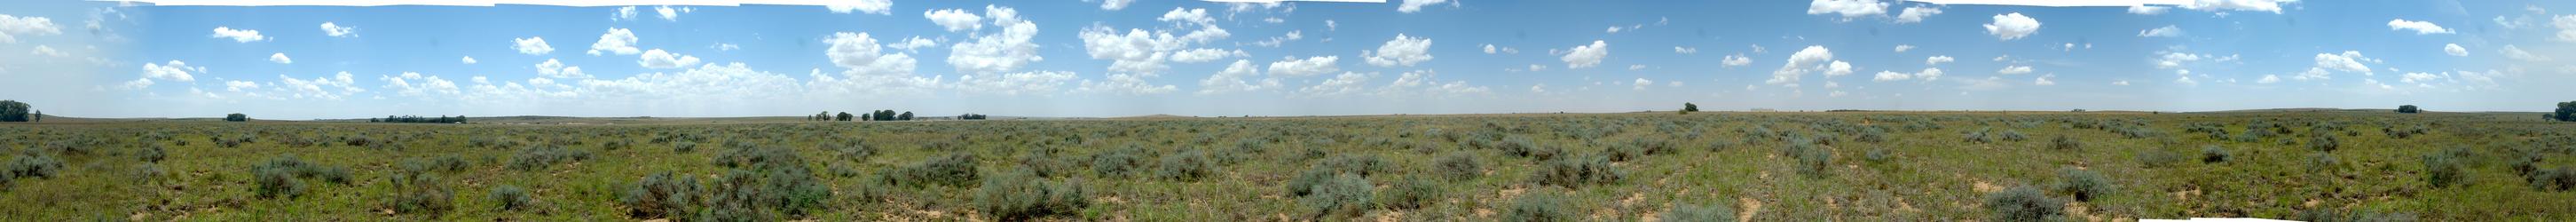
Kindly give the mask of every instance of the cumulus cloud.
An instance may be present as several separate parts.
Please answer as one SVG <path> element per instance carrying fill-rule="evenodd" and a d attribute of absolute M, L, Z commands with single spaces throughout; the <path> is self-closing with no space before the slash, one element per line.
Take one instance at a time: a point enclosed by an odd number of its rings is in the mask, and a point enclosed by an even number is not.
<path fill-rule="evenodd" d="M 918 61 L 904 53 L 891 53 L 881 52 L 881 45 L 867 33 L 857 33 L 841 32 L 823 41 L 827 44 L 826 56 L 835 66 L 847 69 L 844 73 L 850 76 L 878 77 L 895 76 L 911 76 Z"/>
<path fill-rule="evenodd" d="M 1211 18 L 1207 18 L 1204 9 L 1191 10 L 1176 8 L 1157 19 L 1183 27 L 1197 27 L 1186 34 L 1176 33 L 1170 30 L 1155 30 L 1129 29 L 1123 34 L 1112 28 L 1095 25 L 1084 29 L 1079 35 L 1089 56 L 1094 59 L 1104 59 L 1113 60 L 1109 70 L 1113 73 L 1134 73 L 1149 77 L 1169 68 L 1163 62 L 1170 59 L 1174 51 L 1192 48 L 1196 44 L 1202 44 L 1229 36 L 1229 32 L 1214 25 Z"/>
<path fill-rule="evenodd" d="M 956 88 L 961 92 L 1000 95 L 1047 95 L 1053 93 L 1065 82 L 1075 78 L 1075 73 L 1055 71 L 1033 71 L 1012 73 L 995 75 L 991 74 L 977 75 L 972 74 L 960 76 Z"/>
<path fill-rule="evenodd" d="M 1764 82 L 1768 84 L 1794 84 L 1805 74 L 1812 71 L 1828 69 L 1829 63 L 1837 63 L 1833 59 L 1833 55 L 1828 48 L 1819 45 L 1807 47 L 1791 55 L 1786 64 L 1774 72 L 1772 77 Z"/>
<path fill-rule="evenodd" d="M 660 49 L 652 49 L 641 54 L 638 61 L 639 65 L 646 68 L 663 69 L 679 68 L 696 65 L 701 62 L 697 57 L 673 53 L 669 53 Z"/>
<path fill-rule="evenodd" d="M 2553 60 L 2551 58 L 2534 54 L 2523 50 L 2515 45 L 2507 45 L 2499 50 L 2499 53 L 2510 59 L 2535 62 Z"/>
<path fill-rule="evenodd" d="M 2185 33 L 2177 27 L 2172 25 L 2168 25 L 2163 27 L 2140 31 L 2139 36 L 2142 37 L 2177 37 L 2182 35 Z"/>
<path fill-rule="evenodd" d="M 1101 9 L 1114 11 L 1122 9 L 1133 2 L 1135 0 L 1105 0 L 1100 7 Z"/>
<path fill-rule="evenodd" d="M 2563 15 L 2552 18 L 2552 26 L 2561 30 L 2556 33 L 2555 39 L 2559 41 L 2568 42 L 2576 42 L 2576 15 Z"/>
<path fill-rule="evenodd" d="M 2159 6 L 2137 5 L 2127 8 L 2127 12 L 2131 14 L 2148 15 L 2155 15 L 2162 14 L 2170 9 L 2167 7 Z"/>
<path fill-rule="evenodd" d="M 1405 66 L 1413 66 L 1418 63 L 1431 60 L 1433 56 L 1429 54 L 1428 49 L 1433 43 L 1431 39 L 1425 38 L 1412 38 L 1403 34 L 1399 35 L 1372 51 L 1364 50 L 1362 56 L 1368 64 L 1384 67 Z"/>
<path fill-rule="evenodd" d="M 999 31 L 976 36 L 971 40 L 950 45 L 951 52 L 945 61 L 960 73 L 981 74 L 1012 72 L 1034 62 L 1043 61 L 1043 57 L 1038 55 L 1038 45 L 1032 41 L 1034 37 L 1039 31 L 1034 23 L 1020 17 L 1015 9 L 988 5 L 982 15 L 992 22 L 988 24 L 1001 28 Z"/>
<path fill-rule="evenodd" d="M 1656 82 L 1643 78 L 1637 78 L 1632 82 L 1633 89 L 1638 90 L 1643 90 L 1647 87 L 1651 86 Z"/>
<path fill-rule="evenodd" d="M 380 76 L 380 80 L 388 83 L 383 88 L 393 91 L 404 96 L 424 96 L 455 95 L 461 92 L 455 83 L 444 79 L 438 76 L 424 75 L 413 72 L 406 72 L 396 76 Z M 291 78 L 288 82 L 295 82 Z"/>
<path fill-rule="evenodd" d="M 1920 22 L 1927 17 L 1944 13 L 1940 8 L 1916 6 L 1903 9 L 1899 15 L 1894 20 L 1895 23 L 1915 23 Z"/>
<path fill-rule="evenodd" d="M 1225 69 L 1200 81 L 1201 89 L 1198 94 L 1217 94 L 1238 92 L 1261 91 L 1280 87 L 1280 83 L 1274 78 L 1263 78 L 1259 80 L 1252 79 L 1260 76 L 1259 70 L 1249 60 L 1237 60 Z"/>
<path fill-rule="evenodd" d="M 2402 19 L 2394 19 L 2386 24 L 2393 30 L 2408 30 L 2415 31 L 2418 35 L 2431 34 L 2446 34 L 2453 33 L 2453 31 L 2442 27 L 2433 23 L 2425 21 L 2410 21 Z"/>
<path fill-rule="evenodd" d="M 70 55 L 45 45 L 39 45 L 29 52 L 31 55 L 35 55 L 43 57 L 66 57 Z"/>
<path fill-rule="evenodd" d="M 2002 40 L 2012 40 L 2022 38 L 2034 34 L 2040 29 L 2041 25 L 2039 21 L 2016 12 L 2014 13 L 1995 15 L 1992 23 L 1983 25 L 1987 32 L 1997 36 Z"/>
<path fill-rule="evenodd" d="M 1183 50 L 1172 53 L 1170 60 L 1174 62 L 1189 63 L 1193 63 L 1213 61 L 1230 57 L 1245 57 L 1250 55 L 1242 50 L 1231 50 L 1207 48 L 1199 48 L 1195 49 Z"/>
<path fill-rule="evenodd" d="M 2257 81 L 2257 83 L 2265 84 L 2276 83 L 2282 80 L 2276 75 L 2267 74 Z"/>
<path fill-rule="evenodd" d="M 1827 14 L 1838 14 L 1846 19 L 1884 14 L 1889 4 L 1873 0 L 1813 0 L 1805 13 L 1812 15 Z"/>
<path fill-rule="evenodd" d="M 2159 53 L 2155 61 L 2158 68 L 2163 69 L 2168 69 L 2179 68 L 2185 63 L 2197 61 L 2203 59 L 2203 55 L 2194 54 L 2179 52 L 2172 52 L 2168 51 Z"/>
<path fill-rule="evenodd" d="M 1937 65 L 1943 63 L 1953 62 L 1956 60 L 1952 57 L 1946 56 L 1934 56 L 1930 57 L 1927 57 L 1926 61 L 1927 65 Z"/>
<path fill-rule="evenodd" d="M 2449 55 L 2456 56 L 2467 56 L 2468 52 L 2465 48 L 2457 44 L 2446 44 L 2444 47 L 2444 52 Z"/>
<path fill-rule="evenodd" d="M 1579 45 L 1574 47 L 1565 54 L 1560 59 L 1568 64 L 1568 69 L 1576 69 L 1590 67 L 1597 65 L 1606 58 L 1608 52 L 1606 42 L 1597 40 L 1589 45 Z"/>
<path fill-rule="evenodd" d="M 2227 10 L 2272 12 L 2278 14 L 2281 10 L 2280 3 L 2289 2 L 2297 2 L 2300 0 L 2194 0 L 2188 3 L 2180 5 L 2181 8 L 2208 11 Z"/>
<path fill-rule="evenodd" d="M 1271 63 L 1268 67 L 1268 71 L 1271 75 L 1293 77 L 1303 77 L 1316 75 L 1339 71 L 1337 64 L 1338 56 L 1320 56 L 1301 59 L 1290 58 L 1282 61 Z"/>
<path fill-rule="evenodd" d="M 1375 73 L 1345 72 L 1334 77 L 1312 86 L 1301 88 L 1295 91 L 1296 95 L 1308 97 L 1333 97 L 1357 94 L 1365 91 L 1366 82 L 1375 77 Z"/>
<path fill-rule="evenodd" d="M 16 43 L 16 35 L 53 35 L 60 34 L 60 27 L 45 17 L 27 16 L 23 17 L 3 14 L 0 14 L 0 43 Z"/>
<path fill-rule="evenodd" d="M 890 15 L 891 0 L 850 0 L 848 1 L 836 1 L 843 4 L 828 5 L 824 6 L 833 13 L 846 14 L 856 11 L 871 14 Z"/>
<path fill-rule="evenodd" d="M 982 17 L 961 9 L 942 9 L 938 10 L 930 10 L 923 13 L 925 18 L 949 31 L 980 30 L 982 26 L 981 21 Z"/>
<path fill-rule="evenodd" d="M 270 56 L 267 60 L 274 63 L 283 64 L 291 64 L 292 62 L 291 58 L 282 53 L 275 53 Z"/>
<path fill-rule="evenodd" d="M 592 78 L 591 76 L 583 72 L 580 67 L 568 66 L 555 59 L 550 59 L 535 65 L 538 70 L 539 76 L 546 78 L 569 79 L 583 79 Z"/>
<path fill-rule="evenodd" d="M 676 21 L 679 14 L 679 12 L 673 8 L 666 6 L 657 6 L 655 10 L 659 16 L 667 21 Z"/>
<path fill-rule="evenodd" d="M 634 46 L 639 40 L 629 29 L 615 28 L 610 28 L 607 32 L 600 36 L 598 41 L 593 44 L 587 53 L 591 55 L 602 55 L 603 51 L 617 55 L 634 55 L 642 52 Z M 527 51 L 522 50 L 523 54 Z"/>
<path fill-rule="evenodd" d="M 274 89 L 282 91 L 277 93 L 289 98 L 311 98 L 337 100 L 366 90 L 355 85 L 353 75 L 347 72 L 340 72 L 334 75 L 326 77 L 317 76 L 309 80 L 293 78 L 285 75 L 277 75 L 280 80 Z M 438 79 L 434 76 L 425 77 L 416 73 L 407 73 L 403 76 L 413 78 L 399 81 L 401 87 L 389 89 L 416 94 L 439 92 L 453 92 L 455 85 L 442 79 Z M 411 84 L 415 81 L 422 82 L 419 84 Z M 255 86 L 247 88 L 260 88 Z M 438 88 L 442 86 L 447 88 Z"/>
<path fill-rule="evenodd" d="M 194 79 L 192 73 L 204 73 L 207 69 L 203 67 L 194 67 L 188 66 L 184 61 L 172 60 L 167 62 L 158 64 L 150 63 L 145 63 L 143 67 L 143 78 L 148 79 L 156 79 L 171 80 L 185 82 L 192 82 Z M 144 85 L 149 85 L 148 80 Z"/>
<path fill-rule="evenodd" d="M 2347 72 L 2372 72 L 2371 69 L 2361 62 L 2374 60 L 2364 56 L 2359 51 L 2346 51 L 2339 54 L 2319 53 L 2314 58 L 2317 67 Z"/>
<path fill-rule="evenodd" d="M 2033 72 L 2033 67 L 2027 66 L 2007 66 L 1997 71 L 1997 73 L 2005 75 L 2010 75 L 2025 74 Z"/>
<path fill-rule="evenodd" d="M 1821 73 L 1827 77 L 1833 77 L 1850 74 L 1854 72 L 1853 68 L 1849 63 L 1837 60 L 1826 65 L 1827 68 Z"/>
<path fill-rule="evenodd" d="M 1699 51 L 1695 48 L 1683 47 L 1677 46 L 1673 48 L 1676 54 L 1694 54 Z"/>
<path fill-rule="evenodd" d="M 1909 45 L 1901 45 L 1903 44 L 1895 46 L 1894 51 L 1900 53 L 1906 52 L 1911 50 L 1911 49 L 1915 48 L 1915 46 Z"/>
<path fill-rule="evenodd" d="M 530 37 L 528 38 L 520 38 L 514 39 L 513 49 L 522 54 L 533 55 L 540 55 L 549 53 L 554 50 L 547 42 L 540 37 Z"/>
<path fill-rule="evenodd" d="M 1872 80 L 1881 82 L 1892 81 L 1901 81 L 1916 78 L 1921 78 L 1927 81 L 1936 80 L 1943 75 L 1943 71 L 1937 68 L 1925 68 L 1924 70 L 1914 73 L 1905 73 L 1889 71 L 1882 71 L 1876 74 Z"/>
<path fill-rule="evenodd" d="M 479 62 L 472 57 L 469 56 L 465 56 L 461 58 L 461 63 L 464 64 L 475 64 Z"/>
<path fill-rule="evenodd" d="M 1402 13 L 1411 13 L 1420 11 L 1425 6 L 1444 3 L 1448 3 L 1450 0 L 1403 0 L 1396 10 Z"/>
<path fill-rule="evenodd" d="M 1736 54 L 1734 55 L 1729 55 L 1722 58 L 1721 64 L 1726 67 L 1730 67 L 1745 66 L 1750 64 L 1751 60 L 1747 57 L 1740 54 Z"/>
<path fill-rule="evenodd" d="M 330 22 L 326 22 L 319 25 L 319 27 L 326 35 L 334 37 L 348 37 L 355 33 L 354 31 L 354 27 L 336 25 L 335 23 Z"/>
<path fill-rule="evenodd" d="M 2036 78 L 2034 81 L 2033 85 L 2048 86 L 2055 85 L 2055 83 L 2050 79 L 2054 77 L 2053 73 L 2048 75 L 2044 75 Z"/>
<path fill-rule="evenodd" d="M 227 27 L 218 27 L 213 29 L 213 33 L 210 37 L 217 38 L 227 38 L 242 43 L 257 41 L 264 41 L 269 39 L 256 30 L 240 29 L 231 29 Z"/>

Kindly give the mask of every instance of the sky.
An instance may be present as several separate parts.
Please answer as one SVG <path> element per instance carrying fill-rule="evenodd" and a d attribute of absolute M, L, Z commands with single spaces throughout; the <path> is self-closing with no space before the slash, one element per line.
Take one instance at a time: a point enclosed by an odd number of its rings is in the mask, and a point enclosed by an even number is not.
<path fill-rule="evenodd" d="M 1707 110 L 2116 110 L 2203 111 L 2300 107 L 2388 108 L 2411 103 L 2433 111 L 2546 111 L 2576 84 L 2576 52 L 2576 1 L 2415 1 L 2151 0 L 2125 6 L 2057 7 L 2011 5 L 2011 0 L 1945 1 L 1830 0 L 1736 1 L 1517 1 L 1419 0 L 1247 3 L 1139 0 L 1059 1 L 834 1 L 841 5 L 447 6 L 161 6 L 157 3 L 35 0 L 0 5 L 0 98 L 26 102 L 51 115 L 82 117 L 213 117 L 235 112 L 266 119 L 334 119 L 397 115 L 660 117 L 786 116 L 889 109 L 936 115 L 975 113 L 998 116 L 1109 117 L 1161 114 L 1192 116 L 1265 116 L 1643 111 L 1676 109 L 1687 101 Z"/>

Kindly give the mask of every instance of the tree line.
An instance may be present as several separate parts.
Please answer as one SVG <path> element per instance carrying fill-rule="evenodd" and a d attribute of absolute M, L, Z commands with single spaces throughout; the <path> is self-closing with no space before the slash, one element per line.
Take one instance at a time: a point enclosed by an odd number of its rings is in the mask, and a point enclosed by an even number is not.
<path fill-rule="evenodd" d="M 812 115 L 805 116 L 805 120 L 810 121 L 906 121 L 917 120 L 914 113 L 907 111 L 885 110 L 877 110 L 873 111 L 854 114 L 847 112 L 837 112 L 825 111 Z M 958 120 L 983 120 L 988 119 L 988 115 L 968 113 L 953 117 Z"/>
<path fill-rule="evenodd" d="M 0 100 L 0 122 L 35 122 L 40 121 L 43 115 L 41 111 L 33 110 L 32 106 L 26 103 L 10 100 Z"/>
<path fill-rule="evenodd" d="M 368 122 L 397 123 L 455 123 L 460 124 L 469 122 L 466 116 L 454 116 L 452 117 L 443 115 L 438 117 L 404 116 L 390 116 L 383 118 L 371 118 Z"/>

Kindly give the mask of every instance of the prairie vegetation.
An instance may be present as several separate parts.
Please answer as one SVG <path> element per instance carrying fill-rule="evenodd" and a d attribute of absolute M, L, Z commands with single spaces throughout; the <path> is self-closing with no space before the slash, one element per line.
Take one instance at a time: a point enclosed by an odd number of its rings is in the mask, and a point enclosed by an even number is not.
<path fill-rule="evenodd" d="M 733 124 L 509 125 L 260 122 L 0 124 L 0 217 L 163 221 L 606 221 L 668 219 L 676 221 L 800 220 L 845 221 L 965 220 L 1000 221 L 1218 221 L 1389 220 L 1408 221 L 1787 221 L 2120 220 L 2140 218 L 2253 217 L 2282 219 L 2478 221 L 2576 220 L 2576 124 L 2531 119 L 2527 113 L 2257 112 L 2164 114 L 2100 112 L 1999 112 L 1665 113 L 1210 119 L 1177 118 L 1017 121 L 799 122 Z"/>

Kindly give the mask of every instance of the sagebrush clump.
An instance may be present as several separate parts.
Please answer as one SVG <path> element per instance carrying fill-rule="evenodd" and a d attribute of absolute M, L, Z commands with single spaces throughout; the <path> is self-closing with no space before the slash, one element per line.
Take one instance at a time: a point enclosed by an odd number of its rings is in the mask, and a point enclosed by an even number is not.
<path fill-rule="evenodd" d="M 1503 221 L 1518 222 L 1551 222 L 1576 221 L 1582 219 L 1565 201 L 1561 194 L 1545 192 L 1532 192 L 1523 194 L 1512 201 L 1509 207 L 1502 216 Z"/>
<path fill-rule="evenodd" d="M 1374 188 L 1366 179 L 1356 174 L 1343 173 L 1325 180 L 1318 184 L 1313 185 L 1311 194 L 1303 196 L 1299 201 L 1309 218 L 1324 219 L 1345 218 L 1358 215 L 1362 211 L 1373 208 L 1368 205 L 1374 194 Z"/>
<path fill-rule="evenodd" d="M 1024 221 L 1036 218 L 1061 215 L 1072 215 L 1090 205 L 1088 191 L 1077 181 L 1061 182 L 1049 181 L 1026 169 L 1023 169 L 986 178 L 977 192 L 975 203 L 978 211 L 1000 221 Z"/>
<path fill-rule="evenodd" d="M 2037 189 L 2026 186 L 2018 186 L 1998 192 L 1988 194 L 1984 205 L 1994 213 L 1994 221 L 2021 222 L 2057 221 L 2065 219 L 2062 214 L 2064 205 L 2061 201 L 2047 196 Z"/>
<path fill-rule="evenodd" d="M 1670 209 L 1658 216 L 1661 221 L 1680 222 L 1709 222 L 1736 221 L 1736 213 L 1734 208 L 1723 204 L 1709 204 L 1703 205 L 1699 204 L 1677 203 Z"/>
<path fill-rule="evenodd" d="M 1614 183 L 1625 177 L 1626 172 L 1612 167 L 1607 157 L 1589 157 L 1569 158 L 1550 161 L 1540 166 L 1530 177 L 1535 184 L 1568 188 L 1578 188 L 1588 185 Z"/>
<path fill-rule="evenodd" d="M 1439 157 L 1434 163 L 1433 172 L 1453 181 L 1473 179 L 1482 176 L 1485 169 L 1485 164 L 1479 156 L 1469 152 L 1455 152 Z"/>
<path fill-rule="evenodd" d="M 2113 193 L 2113 184 L 2107 177 L 2092 171 L 2073 168 L 2065 168 L 2060 170 L 2059 182 L 2054 186 L 2054 190 L 2068 194 L 2078 201 L 2091 201 L 2103 195 Z"/>

